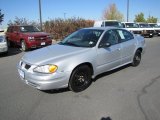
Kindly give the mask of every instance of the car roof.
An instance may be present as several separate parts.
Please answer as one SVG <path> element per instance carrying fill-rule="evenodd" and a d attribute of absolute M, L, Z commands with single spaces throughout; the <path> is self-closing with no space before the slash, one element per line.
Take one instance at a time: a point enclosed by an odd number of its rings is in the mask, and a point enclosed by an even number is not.
<path fill-rule="evenodd" d="M 149 23 L 143 22 L 135 22 L 138 24 L 147 24 Z"/>
<path fill-rule="evenodd" d="M 134 22 L 121 22 L 124 23 L 136 23 Z"/>
<path fill-rule="evenodd" d="M 147 23 L 150 24 L 158 24 L 156 23 Z"/>
<path fill-rule="evenodd" d="M 17 27 L 28 26 L 34 26 L 32 25 L 11 25 L 8 27 L 12 27 L 19 26 Z"/>
<path fill-rule="evenodd" d="M 121 21 L 115 20 L 97 20 L 94 22 L 119 22 Z"/>
<path fill-rule="evenodd" d="M 95 27 L 83 28 L 84 29 L 91 29 L 104 30 L 116 29 L 120 29 L 122 28 L 113 27 L 110 26 L 106 27 Z"/>

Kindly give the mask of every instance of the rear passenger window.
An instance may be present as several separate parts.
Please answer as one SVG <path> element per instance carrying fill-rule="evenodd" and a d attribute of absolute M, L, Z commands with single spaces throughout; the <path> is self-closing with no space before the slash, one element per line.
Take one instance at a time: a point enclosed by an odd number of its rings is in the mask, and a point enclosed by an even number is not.
<path fill-rule="evenodd" d="M 125 30 L 117 30 L 118 33 L 120 37 L 120 41 L 123 42 L 124 42 L 134 39 L 133 35 L 129 32 Z"/>

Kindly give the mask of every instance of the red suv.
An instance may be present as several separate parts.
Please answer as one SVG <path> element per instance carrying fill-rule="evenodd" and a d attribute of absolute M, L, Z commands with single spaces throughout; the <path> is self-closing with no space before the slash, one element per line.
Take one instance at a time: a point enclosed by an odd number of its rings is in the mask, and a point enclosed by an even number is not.
<path fill-rule="evenodd" d="M 13 44 L 20 45 L 23 51 L 26 51 L 31 48 L 36 48 L 45 46 L 53 44 L 52 43 L 52 42 L 50 34 L 48 34 L 44 32 L 42 32 L 37 28 L 33 26 L 9 26 L 6 33 L 6 37 L 8 44 L 8 46 L 11 46 Z"/>

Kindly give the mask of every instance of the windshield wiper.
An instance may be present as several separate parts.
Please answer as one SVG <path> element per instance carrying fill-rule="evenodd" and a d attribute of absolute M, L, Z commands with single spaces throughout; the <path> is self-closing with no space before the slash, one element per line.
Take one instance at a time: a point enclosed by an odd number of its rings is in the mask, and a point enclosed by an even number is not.
<path fill-rule="evenodd" d="M 80 46 L 70 42 L 64 42 L 66 43 L 60 42 L 59 43 L 59 44 L 64 45 L 68 45 L 77 47 L 81 47 Z"/>

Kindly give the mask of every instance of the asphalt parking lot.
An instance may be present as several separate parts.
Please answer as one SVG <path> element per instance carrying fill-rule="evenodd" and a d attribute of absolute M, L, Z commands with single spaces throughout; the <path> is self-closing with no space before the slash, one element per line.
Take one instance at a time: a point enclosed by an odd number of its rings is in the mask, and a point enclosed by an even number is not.
<path fill-rule="evenodd" d="M 45 92 L 37 90 L 29 86 L 24 84 L 19 78 L 17 70 L 16 65 L 24 53 L 19 50 L 15 48 L 11 48 L 8 56 L 0 55 L 0 120 L 160 120 L 160 67 L 160 37 L 155 37 L 153 38 L 146 38 L 146 42 L 147 46 L 146 52 L 142 58 L 141 64 L 137 67 L 126 66 L 121 68 L 101 75 L 97 77 L 91 86 L 86 90 L 80 93 L 74 93 L 66 89 L 56 90 Z"/>

